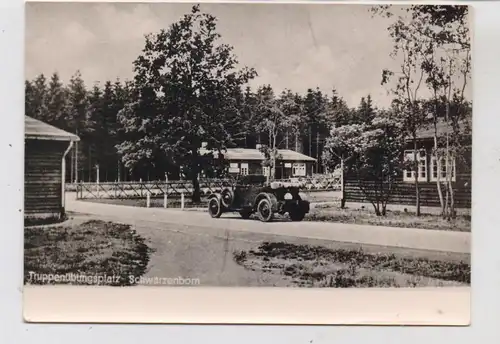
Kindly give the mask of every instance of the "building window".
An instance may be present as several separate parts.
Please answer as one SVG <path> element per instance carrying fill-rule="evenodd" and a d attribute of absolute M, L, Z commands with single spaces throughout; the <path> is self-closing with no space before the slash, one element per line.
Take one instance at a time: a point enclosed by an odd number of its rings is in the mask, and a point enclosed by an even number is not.
<path fill-rule="evenodd" d="M 306 176 L 306 164 L 304 163 L 294 163 L 292 169 L 292 175 L 295 176 Z"/>
<path fill-rule="evenodd" d="M 239 173 L 238 163 L 230 163 L 229 170 L 230 173 Z"/>
<path fill-rule="evenodd" d="M 417 152 L 418 170 L 418 181 L 423 182 L 427 181 L 427 172 L 428 168 L 427 164 L 426 151 L 424 150 L 420 150 Z M 409 167 L 403 171 L 403 181 L 408 182 L 415 182 L 415 171 Z M 405 162 L 414 162 L 414 150 L 406 150 L 404 153 Z"/>
<path fill-rule="evenodd" d="M 440 181 L 445 182 L 447 179 L 447 172 L 449 171 L 451 174 L 451 181 L 456 182 L 456 167 L 455 158 L 451 157 L 447 162 L 445 157 L 441 157 L 439 160 L 436 156 L 431 156 L 431 181 L 437 181 L 439 173 L 439 177 Z"/>
<path fill-rule="evenodd" d="M 240 174 L 244 175 L 248 175 L 249 173 L 248 163 L 241 163 L 240 166 Z"/>
<path fill-rule="evenodd" d="M 263 166 L 263 175 L 267 177 L 270 176 L 270 171 L 269 166 Z"/>

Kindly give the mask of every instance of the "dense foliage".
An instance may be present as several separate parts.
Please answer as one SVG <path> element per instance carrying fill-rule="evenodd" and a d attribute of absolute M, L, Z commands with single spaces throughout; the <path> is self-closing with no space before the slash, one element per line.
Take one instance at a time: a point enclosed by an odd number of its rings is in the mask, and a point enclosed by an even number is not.
<path fill-rule="evenodd" d="M 314 169 L 316 173 L 331 171 L 343 163 L 347 172 L 360 180 L 377 181 L 379 190 L 367 190 L 378 214 L 383 214 L 390 191 L 390 183 L 403 168 L 417 168 L 415 164 L 407 167 L 401 160 L 403 146 L 410 140 L 415 141 L 417 131 L 423 127 L 444 121 L 452 130 L 445 136 L 436 134 L 435 152 L 448 158 L 460 156 L 460 150 L 469 145 L 470 127 L 462 125 L 471 114 L 471 104 L 466 99 L 464 91 L 470 76 L 470 48 L 466 6 L 429 6 L 415 5 L 400 13 L 393 12 L 392 6 L 377 6 L 373 11 L 393 19 L 387 30 L 394 41 L 393 57 L 401 62 L 401 70 L 382 70 L 382 83 L 390 87 L 394 100 L 389 109 L 377 109 L 368 94 L 360 99 L 358 107 L 350 107 L 333 87 L 329 95 L 313 85 L 303 94 L 285 90 L 275 91 L 271 85 L 263 85 L 253 90 L 247 83 L 259 72 L 240 65 L 232 47 L 223 43 L 223 39 L 217 31 L 217 18 L 200 10 L 198 5 L 168 28 L 146 36 L 143 49 L 133 63 L 134 77 L 131 81 L 107 81 L 102 84 L 86 85 L 78 70 L 65 85 L 56 72 L 48 78 L 43 74 L 26 81 L 25 114 L 77 134 L 83 139 L 68 158 L 68 181 L 150 180 L 187 178 L 197 187 L 199 176 L 215 177 L 224 175 L 224 166 L 214 163 L 211 151 L 223 155 L 226 148 L 235 147 L 260 148 L 267 158 L 263 165 L 274 167 L 279 159 L 278 149 L 294 149 L 317 159 Z M 453 200 L 453 191 L 449 182 L 446 191 Z M 274 177 L 272 167 L 269 178 Z"/>

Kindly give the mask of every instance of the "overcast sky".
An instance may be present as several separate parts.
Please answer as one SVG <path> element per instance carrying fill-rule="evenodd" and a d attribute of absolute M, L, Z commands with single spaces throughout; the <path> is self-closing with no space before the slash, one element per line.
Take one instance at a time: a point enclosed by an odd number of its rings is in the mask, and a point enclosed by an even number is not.
<path fill-rule="evenodd" d="M 365 5 L 229 4 L 202 4 L 200 9 L 219 17 L 218 29 L 224 42 L 233 46 L 240 63 L 256 69 L 259 76 L 252 82 L 253 86 L 270 83 L 277 92 L 285 88 L 302 94 L 309 88 L 317 87 L 329 93 L 333 87 L 352 106 L 356 106 L 362 96 L 371 95 L 378 107 L 385 107 L 391 102 L 386 89 L 380 85 L 381 73 L 384 68 L 397 68 L 397 63 L 388 56 L 393 46 L 387 31 L 388 19 L 373 17 Z M 26 78 L 31 79 L 42 72 L 47 75 L 57 71 L 65 82 L 79 69 L 87 85 L 108 80 L 129 79 L 133 77 L 132 61 L 137 57 L 144 45 L 144 34 L 157 31 L 168 26 L 190 10 L 192 4 L 157 4 L 67 3 L 27 3 L 26 8 Z"/>

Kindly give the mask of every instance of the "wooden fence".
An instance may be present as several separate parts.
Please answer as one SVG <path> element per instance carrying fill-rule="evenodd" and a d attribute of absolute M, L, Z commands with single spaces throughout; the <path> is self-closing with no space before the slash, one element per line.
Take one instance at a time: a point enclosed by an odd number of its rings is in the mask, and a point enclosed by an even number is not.
<path fill-rule="evenodd" d="M 75 184 L 66 184 L 66 191 L 72 192 L 76 192 L 77 199 L 121 199 L 144 198 L 148 196 L 155 198 L 163 197 L 165 194 L 170 197 L 176 198 L 182 195 L 191 196 L 193 192 L 193 184 L 189 181 L 151 181 L 143 182 L 115 182 L 89 183 L 83 182 Z M 337 191 L 341 189 L 341 182 L 339 177 L 324 176 L 324 177 L 293 179 L 280 180 L 280 182 L 290 183 L 298 187 L 303 190 L 312 191 Z M 230 179 L 203 179 L 199 181 L 200 183 L 200 189 L 202 196 L 207 196 L 215 192 L 220 192 L 224 187 L 228 187 L 234 185 L 235 181 Z"/>
<path fill-rule="evenodd" d="M 374 182 L 365 181 L 361 182 L 353 180 L 346 180 L 344 185 L 345 199 L 346 202 L 370 202 L 369 199 L 374 197 L 376 188 Z M 415 185 L 411 183 L 407 183 L 399 181 L 392 184 L 389 200 L 388 204 L 415 205 L 416 200 L 415 189 Z M 439 207 L 440 203 L 436 183 L 419 183 L 420 200 L 421 206 L 430 207 Z M 456 184 L 454 188 L 454 199 L 456 208 L 471 208 L 471 190 L 470 183 L 468 186 Z M 383 184 L 384 189 L 387 190 L 388 184 Z"/>

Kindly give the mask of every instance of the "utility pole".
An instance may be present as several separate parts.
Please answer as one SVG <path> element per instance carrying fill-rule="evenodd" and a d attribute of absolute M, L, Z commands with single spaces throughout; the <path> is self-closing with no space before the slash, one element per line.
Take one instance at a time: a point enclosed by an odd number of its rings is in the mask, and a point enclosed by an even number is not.
<path fill-rule="evenodd" d="M 309 156 L 312 157 L 312 132 L 311 125 L 309 125 Z"/>
<path fill-rule="evenodd" d="M 73 149 L 71 150 L 70 169 L 70 182 L 73 182 L 74 180 L 74 157 L 75 151 L 73 146 Z"/>
<path fill-rule="evenodd" d="M 79 147 L 78 142 L 79 141 L 75 142 L 75 183 L 79 182 L 78 181 L 78 145 Z"/>
<path fill-rule="evenodd" d="M 317 131 L 316 140 L 316 173 L 319 173 L 319 131 Z"/>

